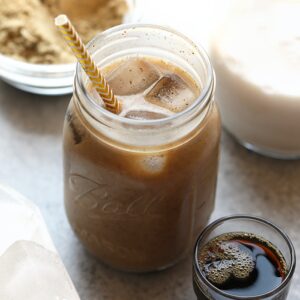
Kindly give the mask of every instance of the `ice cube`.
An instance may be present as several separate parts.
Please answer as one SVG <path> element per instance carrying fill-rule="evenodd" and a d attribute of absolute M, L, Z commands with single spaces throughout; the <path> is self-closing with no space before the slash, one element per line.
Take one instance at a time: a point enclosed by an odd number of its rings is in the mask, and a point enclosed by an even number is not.
<path fill-rule="evenodd" d="M 141 93 L 151 86 L 155 82 L 160 78 L 160 73 L 158 69 L 153 65 L 140 58 L 132 58 L 127 60 L 122 63 L 114 70 L 107 76 L 108 83 L 116 95 L 132 95 L 136 94 Z"/>
<path fill-rule="evenodd" d="M 127 112 L 124 117 L 126 118 L 138 120 L 151 120 L 160 119 L 168 117 L 167 115 L 160 113 L 151 111 L 141 110 L 134 110 Z"/>
<path fill-rule="evenodd" d="M 145 97 L 145 100 L 151 103 L 165 108 L 173 112 L 178 112 L 182 111 L 188 107 L 192 103 L 193 103 L 197 95 L 195 94 L 193 90 L 182 78 L 175 74 L 167 74 L 157 81 L 151 90 L 147 94 Z"/>
<path fill-rule="evenodd" d="M 26 240 L 33 241 L 41 245 L 50 250 L 55 251 L 55 248 L 50 237 L 44 221 L 38 208 L 28 200 L 18 193 L 11 189 L 0 184 L 0 255 L 5 252 L 8 247 L 18 240 Z"/>
<path fill-rule="evenodd" d="M 140 158 L 139 163 L 139 167 L 147 173 L 153 175 L 161 173 L 164 169 L 166 164 L 166 156 L 164 155 L 151 155 L 147 156 Z"/>
<path fill-rule="evenodd" d="M 58 255 L 33 242 L 25 241 L 20 241 L 13 244 L 0 258 L 0 299 L 7 300 L 79 300 L 79 297 Z"/>

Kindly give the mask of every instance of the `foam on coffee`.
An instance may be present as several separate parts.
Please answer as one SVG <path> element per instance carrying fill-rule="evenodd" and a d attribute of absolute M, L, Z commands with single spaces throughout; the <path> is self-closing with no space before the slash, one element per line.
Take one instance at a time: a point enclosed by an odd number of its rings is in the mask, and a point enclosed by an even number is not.
<path fill-rule="evenodd" d="M 227 233 L 219 236 L 213 239 L 204 246 L 199 252 L 199 262 L 202 272 L 211 283 L 220 288 L 225 289 L 233 285 L 233 282 L 243 285 L 250 285 L 256 278 L 256 265 L 258 256 L 252 251 L 251 243 L 247 244 L 247 241 L 255 241 L 259 244 L 263 245 L 267 248 L 272 250 L 278 258 L 283 271 L 286 272 L 286 264 L 282 255 L 271 243 L 252 234 L 246 233 Z"/>
<path fill-rule="evenodd" d="M 250 278 L 251 275 L 254 270 L 255 266 L 255 260 L 252 256 L 250 251 L 246 248 L 242 250 L 237 243 L 229 241 L 219 241 L 215 240 L 208 246 L 214 250 L 206 252 L 202 252 L 202 255 L 200 259 L 201 263 L 205 266 L 204 271 L 208 279 L 213 283 L 217 285 L 223 285 L 232 276 L 237 279 L 241 280 Z"/>

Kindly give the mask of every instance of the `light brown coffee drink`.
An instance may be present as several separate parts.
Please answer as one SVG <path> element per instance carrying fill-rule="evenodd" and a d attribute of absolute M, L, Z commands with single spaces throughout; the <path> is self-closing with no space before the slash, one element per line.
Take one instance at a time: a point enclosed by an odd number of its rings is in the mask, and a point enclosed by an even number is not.
<path fill-rule="evenodd" d="M 211 96 L 207 102 L 197 113 L 193 114 L 203 88 L 187 71 L 169 61 L 148 56 L 137 56 L 115 60 L 102 69 L 111 87 L 121 103 L 122 111 L 118 117 L 101 109 L 101 99 L 90 88 L 86 89 L 93 99 L 94 112 L 102 114 L 97 117 L 85 105 L 80 94 L 75 94 L 68 109 L 64 131 L 65 204 L 68 217 L 75 232 L 88 250 L 105 263 L 119 269 L 140 272 L 158 270 L 172 265 L 186 255 L 194 241 L 194 237 L 206 225 L 214 206 L 218 161 L 220 130 L 219 114 Z"/>

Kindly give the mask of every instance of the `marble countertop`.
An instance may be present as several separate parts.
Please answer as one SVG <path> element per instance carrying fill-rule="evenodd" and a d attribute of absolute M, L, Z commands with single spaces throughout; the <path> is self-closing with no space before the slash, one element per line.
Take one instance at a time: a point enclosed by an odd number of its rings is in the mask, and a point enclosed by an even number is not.
<path fill-rule="evenodd" d="M 191 269 L 191 257 L 172 268 L 163 272 L 144 275 L 134 275 L 118 272 L 99 263 L 84 250 L 69 227 L 64 213 L 62 189 L 62 151 L 61 147 L 63 118 L 70 97 L 44 97 L 21 92 L 0 81 L 0 126 L 1 130 L 0 147 L 0 181 L 9 185 L 21 192 L 39 206 L 44 216 L 55 244 L 73 280 L 82 300 L 130 300 L 135 299 L 148 300 L 152 299 L 163 300 L 188 300 L 195 299 L 192 288 Z M 300 250 L 300 161 L 282 161 L 266 158 L 247 151 L 240 146 L 229 136 L 224 131 L 222 139 L 221 157 L 219 173 L 216 206 L 212 219 L 222 216 L 235 213 L 244 213 L 262 216 L 271 220 L 286 230 L 294 242 L 296 250 Z M 296 271 L 289 300 L 300 300 L 300 279 L 299 267 Z"/>
<path fill-rule="evenodd" d="M 85 251 L 72 232 L 66 218 L 63 205 L 62 180 L 62 127 L 65 111 L 71 96 L 57 97 L 45 97 L 22 92 L 0 81 L 0 127 L 1 131 L 0 144 L 0 182 L 6 183 L 25 195 L 40 207 L 56 246 L 82 300 L 151 300 L 196 300 L 192 289 L 191 256 L 172 268 L 162 272 L 145 275 L 135 275 L 118 272 L 99 263 Z M 268 218 L 286 230 L 293 241 L 300 260 L 300 161 L 281 161 L 260 156 L 246 150 L 236 143 L 227 133 L 223 131 L 219 173 L 215 212 L 212 219 L 230 214 L 239 213 L 251 214 Z M 296 271 L 289 299 L 300 300 L 300 272 L 298 267 Z M 165 25 L 167 18 L 177 24 L 182 31 L 189 31 L 188 26 L 184 28 L 183 24 L 175 18 L 176 10 L 172 9 L 166 14 L 160 13 L 160 20 Z M 202 10 L 194 10 L 193 15 L 189 15 L 189 25 L 193 28 L 193 19 L 202 14 L 208 20 L 208 15 Z M 147 12 L 161 4 L 161 0 L 146 1 L 147 5 Z M 205 36 L 200 34 L 197 38 L 205 40 Z M 154 20 L 150 17 L 143 19 L 148 22 Z M 185 0 L 190 3 L 196 4 L 195 0 Z M 206 0 L 199 0 L 198 5 Z M 196 37 L 195 31 L 191 36 Z M 159 16 L 155 14 L 158 22 Z"/>

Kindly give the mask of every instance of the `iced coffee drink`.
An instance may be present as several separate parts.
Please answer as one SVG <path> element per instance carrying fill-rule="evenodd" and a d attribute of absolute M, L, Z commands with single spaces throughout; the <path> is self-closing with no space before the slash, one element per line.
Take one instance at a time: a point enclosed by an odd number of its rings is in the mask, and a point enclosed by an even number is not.
<path fill-rule="evenodd" d="M 104 37 L 100 36 L 90 45 L 91 49 L 96 48 L 98 43 L 111 34 L 112 38 L 105 41 L 107 48 L 116 46 L 122 55 L 113 55 L 110 61 L 101 58 L 101 53 L 96 51 L 95 57 L 104 72 L 111 87 L 121 103 L 122 111 L 118 116 L 104 110 L 100 97 L 93 91 L 83 73 L 78 72 L 75 84 L 75 92 L 67 112 L 64 131 L 65 206 L 69 220 L 74 230 L 87 249 L 102 261 L 118 269 L 140 272 L 158 270 L 170 266 L 185 256 L 191 248 L 195 236 L 206 224 L 214 206 L 218 159 L 220 131 L 219 115 L 213 99 L 214 85 L 213 73 L 205 54 L 183 37 L 159 27 L 146 27 L 141 25 L 134 27 L 118 27 L 107 33 Z M 170 57 L 159 55 L 159 51 L 141 53 L 144 48 L 139 48 L 139 55 L 129 47 L 132 36 L 141 35 L 139 43 L 146 48 L 151 43 L 164 52 L 171 49 L 169 43 L 172 38 L 184 44 L 187 49 L 181 47 L 178 56 L 170 53 Z M 180 56 L 183 49 L 194 58 L 189 62 Z M 165 46 L 155 40 L 160 34 L 166 38 Z M 129 48 L 128 54 L 124 55 Z"/>

